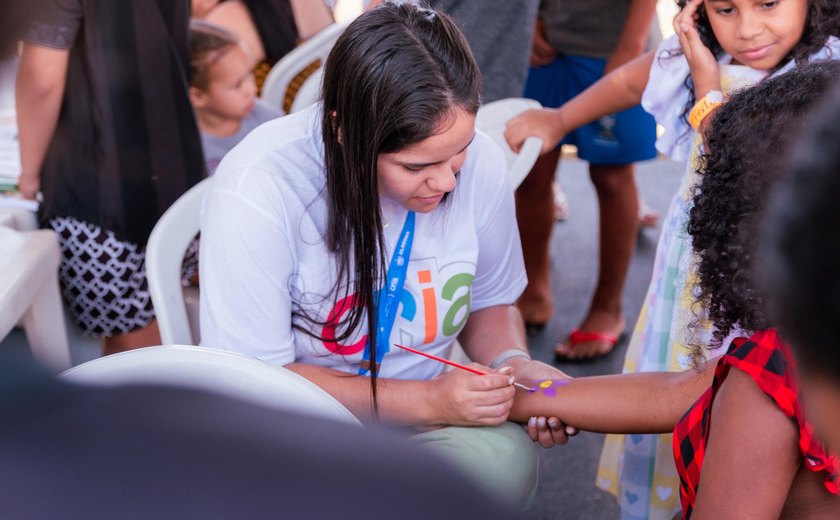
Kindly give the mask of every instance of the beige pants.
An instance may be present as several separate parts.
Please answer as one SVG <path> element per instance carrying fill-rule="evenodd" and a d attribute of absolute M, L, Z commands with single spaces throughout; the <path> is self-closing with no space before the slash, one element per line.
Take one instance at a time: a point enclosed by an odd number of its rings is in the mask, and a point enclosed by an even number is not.
<path fill-rule="evenodd" d="M 487 490 L 495 496 L 509 501 L 513 504 L 529 506 L 536 493 L 538 481 L 538 448 L 519 424 L 508 422 L 499 426 L 489 427 L 464 427 L 452 426 L 413 435 L 411 439 L 429 447 L 460 468 L 479 486 Z"/>

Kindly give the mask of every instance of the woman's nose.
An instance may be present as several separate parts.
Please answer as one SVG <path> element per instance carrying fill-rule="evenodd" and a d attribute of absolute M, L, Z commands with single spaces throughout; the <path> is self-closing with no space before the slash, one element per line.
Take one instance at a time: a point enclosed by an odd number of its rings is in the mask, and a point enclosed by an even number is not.
<path fill-rule="evenodd" d="M 444 164 L 429 178 L 428 182 L 430 187 L 436 191 L 441 192 L 449 192 L 453 190 L 456 184 L 456 173 L 448 164 Z"/>

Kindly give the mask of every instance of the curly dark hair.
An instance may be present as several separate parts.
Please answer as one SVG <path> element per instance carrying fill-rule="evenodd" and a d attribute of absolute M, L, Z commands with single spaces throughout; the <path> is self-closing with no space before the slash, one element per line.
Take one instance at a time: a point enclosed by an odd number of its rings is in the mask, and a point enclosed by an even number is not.
<path fill-rule="evenodd" d="M 840 211 L 840 91 L 836 87 L 831 96 L 814 111 L 815 116 L 805 134 L 800 137 L 784 170 L 784 178 L 774 187 L 763 226 L 757 277 L 766 295 L 769 315 L 792 345 L 799 365 L 806 373 L 826 376 L 840 382 L 840 350 L 837 346 L 837 325 L 840 321 L 840 241 L 836 240 Z"/>
<path fill-rule="evenodd" d="M 713 114 L 705 139 L 705 151 L 700 158 L 700 182 L 695 190 L 688 226 L 693 249 L 698 258 L 697 270 L 699 291 L 696 299 L 706 311 L 714 326 L 710 349 L 720 347 L 723 341 L 736 326 L 748 331 L 760 330 L 770 326 L 756 285 L 751 274 L 758 242 L 759 221 L 772 185 L 780 175 L 783 152 L 804 128 L 807 111 L 840 77 L 840 62 L 820 62 L 765 80 L 754 87 L 739 92 Z M 692 351 L 695 362 L 703 356 L 702 347 L 696 339 Z"/>
<path fill-rule="evenodd" d="M 836 0 L 808 0 L 808 13 L 802 37 L 799 42 L 785 58 L 781 60 L 771 72 L 777 70 L 787 64 L 792 58 L 799 66 L 807 62 L 809 57 L 825 45 L 830 36 L 840 36 L 840 3 Z M 703 5 L 698 8 L 697 30 L 701 40 L 717 58 L 723 55 L 724 51 L 714 33 Z M 685 85 L 690 93 L 689 100 L 684 108 L 683 118 L 688 122 L 688 115 L 697 100 L 694 94 L 694 86 L 690 74 L 685 80 Z M 686 5 L 689 0 L 675 0 L 680 11 Z M 681 49 L 675 49 L 669 52 L 668 57 L 682 55 Z"/>

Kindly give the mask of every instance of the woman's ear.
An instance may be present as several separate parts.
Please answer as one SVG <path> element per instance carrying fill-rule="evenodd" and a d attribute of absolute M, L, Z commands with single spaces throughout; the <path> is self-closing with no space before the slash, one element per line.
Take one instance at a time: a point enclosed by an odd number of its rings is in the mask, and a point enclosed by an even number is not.
<path fill-rule="evenodd" d="M 206 93 L 202 90 L 194 86 L 190 86 L 188 90 L 189 99 L 194 108 L 199 109 L 204 108 L 207 102 L 207 97 Z"/>

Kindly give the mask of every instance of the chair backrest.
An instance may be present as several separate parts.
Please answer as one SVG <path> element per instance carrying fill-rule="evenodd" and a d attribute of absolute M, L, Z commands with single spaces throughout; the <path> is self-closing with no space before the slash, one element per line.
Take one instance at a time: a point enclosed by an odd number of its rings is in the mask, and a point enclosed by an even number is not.
<path fill-rule="evenodd" d="M 510 184 L 513 189 L 517 188 L 527 175 L 539 156 L 542 145 L 542 140 L 536 137 L 527 137 L 518 155 L 509 147 L 504 137 L 504 133 L 507 121 L 524 111 L 530 109 L 541 108 L 541 104 L 535 100 L 523 98 L 504 98 L 481 106 L 476 117 L 476 127 L 485 133 L 502 148 L 505 154 Z"/>
<path fill-rule="evenodd" d="M 320 67 L 310 75 L 302 84 L 298 90 L 290 106 L 289 113 L 295 113 L 319 101 L 320 97 L 324 71 L 324 67 Z"/>
<path fill-rule="evenodd" d="M 201 181 L 181 196 L 161 217 L 153 229 L 146 247 L 146 271 L 150 293 L 163 343 L 168 344 L 185 344 L 198 345 L 199 336 L 191 330 L 183 287 L 181 282 L 183 261 L 186 250 L 199 231 L 201 204 L 211 185 L 212 177 Z"/>
<path fill-rule="evenodd" d="M 309 77 L 325 63 L 327 57 L 335 42 L 347 25 L 346 23 L 335 23 L 326 27 L 310 38 L 303 42 L 278 61 L 269 71 L 262 88 L 261 98 L 284 113 L 291 113 L 292 105 L 299 90 Z"/>
<path fill-rule="evenodd" d="M 71 382 L 102 386 L 116 386 L 128 384 L 143 384 L 173 386 L 202 390 L 237 398 L 275 409 L 280 409 L 360 425 L 357 418 L 329 394 L 313 383 L 293 372 L 238 353 L 203 347 L 176 345 L 167 345 L 137 349 L 92 360 L 62 372 L 60 377 Z"/>

